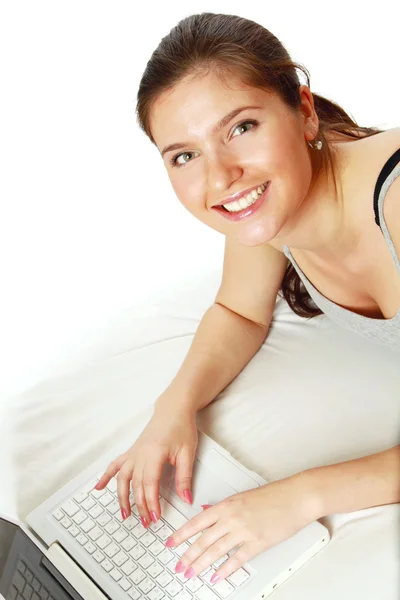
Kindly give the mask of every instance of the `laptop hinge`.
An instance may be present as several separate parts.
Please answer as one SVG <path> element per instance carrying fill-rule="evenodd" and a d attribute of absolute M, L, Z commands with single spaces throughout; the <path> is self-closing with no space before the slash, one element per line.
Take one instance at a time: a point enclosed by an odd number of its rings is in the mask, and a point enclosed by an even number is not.
<path fill-rule="evenodd" d="M 85 600 L 107 600 L 107 598 L 91 580 L 76 564 L 62 548 L 57 542 L 54 542 L 46 552 L 48 558 L 63 576 L 82 597 Z"/>

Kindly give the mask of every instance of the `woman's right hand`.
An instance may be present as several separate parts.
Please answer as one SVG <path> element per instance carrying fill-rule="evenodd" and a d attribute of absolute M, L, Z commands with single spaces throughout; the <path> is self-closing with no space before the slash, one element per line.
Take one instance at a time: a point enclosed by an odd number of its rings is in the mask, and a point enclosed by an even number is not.
<path fill-rule="evenodd" d="M 111 478 L 118 473 L 117 480 L 118 497 L 123 518 L 127 518 L 131 513 L 129 498 L 130 487 L 131 481 L 134 500 L 138 508 L 142 523 L 146 528 L 151 521 L 156 522 L 161 515 L 159 499 L 159 483 L 164 463 L 168 461 L 171 465 L 176 467 L 175 484 L 177 494 L 184 501 L 192 505 L 191 486 L 193 465 L 198 442 L 198 436 L 196 424 L 196 412 L 189 407 L 179 408 L 171 402 L 158 402 L 155 406 L 154 414 L 140 435 L 129 449 L 111 462 L 97 484 L 96 489 L 101 490 L 107 485 Z"/>

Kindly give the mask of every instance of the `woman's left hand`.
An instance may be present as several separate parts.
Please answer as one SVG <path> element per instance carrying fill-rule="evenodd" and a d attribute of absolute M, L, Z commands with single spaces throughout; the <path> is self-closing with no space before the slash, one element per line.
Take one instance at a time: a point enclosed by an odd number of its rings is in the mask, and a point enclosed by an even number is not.
<path fill-rule="evenodd" d="M 233 495 L 198 514 L 175 532 L 165 544 L 169 547 L 175 547 L 197 534 L 201 533 L 194 543 L 185 551 L 176 567 L 176 571 L 188 577 L 194 577 L 235 548 L 239 547 L 235 553 L 223 563 L 214 576 L 210 583 L 216 583 L 230 575 L 256 555 L 288 538 L 314 520 L 322 516 L 318 511 L 317 501 L 308 492 L 301 474 L 270 483 L 260 487 Z"/>

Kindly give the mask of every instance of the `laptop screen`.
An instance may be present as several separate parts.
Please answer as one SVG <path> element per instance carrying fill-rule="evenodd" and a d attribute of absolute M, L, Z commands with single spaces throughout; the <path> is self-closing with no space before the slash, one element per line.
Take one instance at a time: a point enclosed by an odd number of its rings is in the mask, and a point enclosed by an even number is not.
<path fill-rule="evenodd" d="M 84 600 L 72 587 L 20 527 L 0 517 L 0 599 L 2 594 L 6 600 L 12 600 L 16 598 L 42 598 L 58 600 Z"/>

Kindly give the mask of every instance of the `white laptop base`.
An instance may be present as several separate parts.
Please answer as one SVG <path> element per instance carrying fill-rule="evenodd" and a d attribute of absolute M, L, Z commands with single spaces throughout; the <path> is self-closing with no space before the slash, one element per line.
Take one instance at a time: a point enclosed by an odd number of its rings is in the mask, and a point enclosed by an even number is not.
<path fill-rule="evenodd" d="M 227 555 L 195 578 L 188 579 L 174 571 L 175 565 L 188 546 L 187 542 L 177 548 L 167 549 L 164 542 L 173 532 L 202 510 L 200 504 L 214 504 L 231 495 L 267 484 L 265 480 L 239 463 L 222 447 L 199 430 L 199 442 L 193 468 L 192 492 L 194 505 L 183 503 L 174 490 L 174 468 L 165 463 L 160 483 L 161 519 L 146 529 L 141 525 L 134 500 L 131 493 L 132 516 L 123 522 L 120 512 L 116 491 L 116 479 L 112 479 L 106 489 L 100 492 L 92 489 L 110 461 L 132 444 L 133 436 L 125 446 L 118 444 L 119 450 L 113 449 L 48 499 L 27 516 L 27 523 L 48 547 L 48 553 L 58 569 L 83 598 L 93 600 L 106 598 L 101 591 L 113 600 L 219 600 L 224 597 L 233 600 L 263 600 L 329 542 L 329 532 L 321 523 L 313 522 L 290 538 L 258 555 L 225 580 L 213 585 L 209 581 L 212 574 L 227 559 Z"/>

